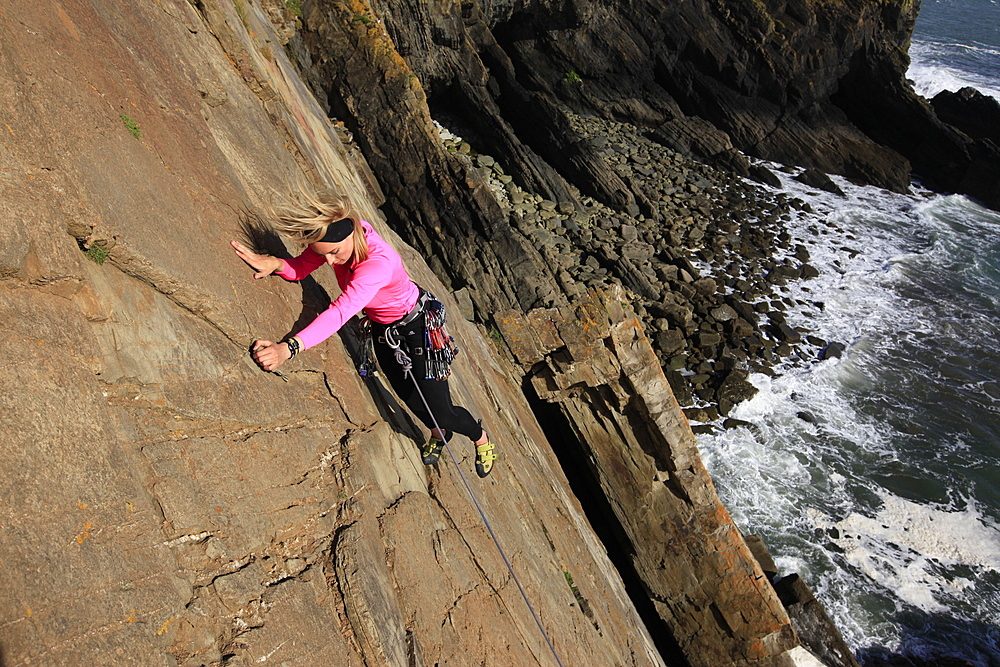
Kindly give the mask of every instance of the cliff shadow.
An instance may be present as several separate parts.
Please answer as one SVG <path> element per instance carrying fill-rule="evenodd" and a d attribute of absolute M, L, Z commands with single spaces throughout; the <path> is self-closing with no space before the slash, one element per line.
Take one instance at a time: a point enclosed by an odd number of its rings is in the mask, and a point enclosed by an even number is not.
<path fill-rule="evenodd" d="M 627 593 L 664 662 L 672 667 L 688 667 L 688 663 L 681 649 L 674 639 L 670 628 L 658 613 L 648 591 L 632 562 L 633 552 L 626 537 L 626 531 L 615 514 L 595 473 L 587 462 L 590 458 L 585 445 L 576 438 L 572 426 L 558 405 L 541 399 L 531 383 L 531 375 L 526 375 L 522 383 L 522 390 L 566 476 L 573 493 L 578 500 L 592 528 L 606 549 L 609 558 L 621 577 Z"/>
<path fill-rule="evenodd" d="M 380 370 L 379 374 L 364 376 L 364 383 L 383 421 L 389 424 L 393 431 L 413 440 L 418 448 L 423 445 L 423 436 L 422 425 L 418 424 L 409 412 L 397 399 L 395 395 L 383 380 Z M 356 372 L 363 354 L 357 318 L 353 318 L 337 333 L 354 364 L 354 368 L 345 369 L 345 372 Z"/>

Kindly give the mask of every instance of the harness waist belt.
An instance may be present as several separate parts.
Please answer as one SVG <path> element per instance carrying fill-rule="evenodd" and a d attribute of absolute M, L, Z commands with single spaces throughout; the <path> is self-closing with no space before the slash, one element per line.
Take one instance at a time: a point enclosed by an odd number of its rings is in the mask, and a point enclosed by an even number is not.
<path fill-rule="evenodd" d="M 418 286 L 420 294 L 414 306 L 410 312 L 402 318 L 389 326 L 405 326 L 414 321 L 423 311 L 428 298 L 428 293 Z"/>

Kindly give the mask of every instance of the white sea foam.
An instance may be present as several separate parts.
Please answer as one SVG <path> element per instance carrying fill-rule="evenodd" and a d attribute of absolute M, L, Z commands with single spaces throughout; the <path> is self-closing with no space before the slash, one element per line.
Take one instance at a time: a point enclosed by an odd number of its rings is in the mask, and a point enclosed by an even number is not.
<path fill-rule="evenodd" d="M 809 582 L 852 646 L 899 648 L 902 639 L 895 615 L 909 608 L 974 619 L 977 611 L 958 612 L 954 605 L 979 605 L 981 615 L 1000 608 L 1000 602 L 989 603 L 996 585 L 979 583 L 979 574 L 1000 572 L 1000 531 L 974 506 L 974 489 L 966 502 L 954 497 L 952 480 L 940 479 L 937 496 L 955 506 L 916 503 L 919 492 L 907 487 L 933 477 L 907 447 L 909 441 L 884 419 L 886 411 L 898 413 L 907 406 L 882 407 L 886 381 L 935 393 L 944 373 L 956 373 L 958 386 L 982 387 L 983 403 L 997 402 L 988 392 L 1000 393 L 996 378 L 962 377 L 963 367 L 886 364 L 904 346 L 939 349 L 971 328 L 998 339 L 995 302 L 985 293 L 982 308 L 970 308 L 959 318 L 913 288 L 927 272 L 952 273 L 967 291 L 979 291 L 977 266 L 956 259 L 982 252 L 984 239 L 994 238 L 1000 222 L 962 197 L 938 197 L 916 188 L 909 196 L 858 186 L 833 176 L 847 196 L 815 192 L 770 165 L 783 182 L 781 190 L 809 201 L 816 213 L 795 215 L 789 225 L 793 243 L 806 245 L 821 276 L 787 288 L 780 293 L 800 303 L 787 313 L 790 323 L 807 325 L 816 336 L 848 345 L 844 357 L 819 363 L 783 365 L 781 376 L 751 375 L 759 394 L 736 407 L 732 416 L 754 424 L 699 439 L 706 462 L 738 525 L 764 535 L 782 572 L 798 572 Z M 976 456 L 959 432 L 940 443 L 946 453 Z M 907 500 L 893 491 L 896 484 L 914 498 Z M 892 481 L 893 471 L 902 471 L 903 479 Z"/>
<path fill-rule="evenodd" d="M 982 209 L 962 196 L 940 197 L 914 187 L 907 196 L 855 185 L 833 176 L 845 196 L 823 193 L 801 184 L 776 165 L 766 165 L 783 181 L 779 190 L 808 201 L 815 213 L 793 213 L 789 228 L 793 243 L 806 246 L 820 277 L 779 290 L 778 296 L 799 302 L 786 315 L 790 324 L 807 326 L 815 336 L 847 345 L 843 358 L 817 363 L 783 363 L 780 377 L 750 376 L 759 393 L 731 414 L 754 425 L 698 437 L 705 461 L 736 522 L 745 530 L 763 535 L 781 572 L 802 574 L 855 650 L 911 651 L 929 656 L 958 655 L 978 667 L 999 667 L 1000 569 L 1000 509 L 996 505 L 1000 457 L 993 446 L 1000 434 L 995 416 L 1000 413 L 1000 316 L 1000 215 Z M 909 76 L 922 96 L 969 86 L 1000 100 L 1000 48 L 975 42 L 962 45 L 916 39 Z M 958 2 L 948 9 L 947 20 L 963 25 Z M 989 40 L 988 32 L 968 30 L 969 39 Z"/>
<path fill-rule="evenodd" d="M 882 506 L 873 517 L 857 510 L 838 522 L 814 509 L 806 511 L 815 526 L 834 535 L 833 540 L 844 552 L 846 559 L 874 582 L 891 590 L 901 599 L 926 612 L 944 612 L 949 607 L 937 598 L 943 595 L 958 594 L 975 585 L 969 578 L 947 576 L 947 569 L 964 565 L 979 571 L 1000 572 L 1000 531 L 981 515 L 973 503 L 965 509 L 950 511 L 919 504 L 888 493 L 881 493 Z"/>
<path fill-rule="evenodd" d="M 943 90 L 956 91 L 964 87 L 971 87 L 1000 100 L 1000 90 L 997 86 L 996 77 L 988 77 L 977 73 L 975 69 L 989 62 L 995 63 L 1000 62 L 1000 50 L 987 46 L 948 44 L 925 42 L 915 42 L 910 50 L 911 63 L 906 76 L 914 82 L 914 90 L 928 100 Z M 945 64 L 955 62 L 955 54 L 964 52 L 972 63 L 968 68 L 961 69 L 950 64 Z"/>

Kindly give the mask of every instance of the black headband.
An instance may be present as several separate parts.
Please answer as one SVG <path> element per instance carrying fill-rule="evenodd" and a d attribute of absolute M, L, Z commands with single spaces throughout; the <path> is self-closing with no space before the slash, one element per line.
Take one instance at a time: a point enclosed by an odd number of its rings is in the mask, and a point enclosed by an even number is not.
<path fill-rule="evenodd" d="M 353 232 L 354 224 L 353 220 L 349 218 L 345 218 L 331 223 L 327 227 L 324 236 L 318 240 L 318 242 L 329 243 L 338 243 L 344 240 Z"/>

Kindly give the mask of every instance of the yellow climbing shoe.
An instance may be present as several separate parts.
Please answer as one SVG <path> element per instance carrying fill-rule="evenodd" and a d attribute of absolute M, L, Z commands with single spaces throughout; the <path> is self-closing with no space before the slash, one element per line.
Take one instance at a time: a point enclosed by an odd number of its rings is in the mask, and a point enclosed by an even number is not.
<path fill-rule="evenodd" d="M 429 441 L 422 450 L 422 460 L 425 465 L 433 465 L 439 460 L 445 441 L 432 436 L 431 436 Z"/>
<path fill-rule="evenodd" d="M 494 460 L 498 458 L 495 452 L 495 445 L 488 440 L 484 444 L 476 446 L 476 453 L 475 464 L 477 473 L 480 478 L 484 478 L 491 473 Z"/>

